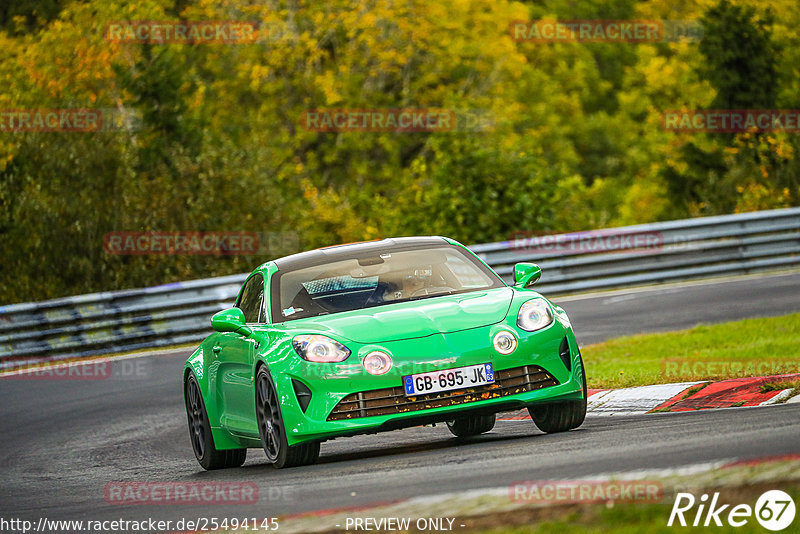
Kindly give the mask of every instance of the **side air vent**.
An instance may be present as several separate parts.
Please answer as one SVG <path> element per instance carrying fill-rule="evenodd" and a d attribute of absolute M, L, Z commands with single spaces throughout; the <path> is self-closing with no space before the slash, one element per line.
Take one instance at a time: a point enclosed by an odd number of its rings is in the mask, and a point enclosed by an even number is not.
<path fill-rule="evenodd" d="M 310 390 L 305 384 L 298 380 L 292 379 L 292 385 L 300 407 L 303 412 L 305 413 L 309 405 L 311 400 L 312 394 Z"/>
<path fill-rule="evenodd" d="M 571 371 L 571 366 L 572 362 L 569 344 L 567 337 L 564 337 L 561 343 L 559 350 L 559 355 L 561 359 L 568 371 Z"/>

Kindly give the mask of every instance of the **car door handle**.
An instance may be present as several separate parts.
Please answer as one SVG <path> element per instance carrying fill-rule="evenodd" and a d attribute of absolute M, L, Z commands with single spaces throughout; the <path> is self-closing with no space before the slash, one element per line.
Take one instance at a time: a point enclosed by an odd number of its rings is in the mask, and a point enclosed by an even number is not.
<path fill-rule="evenodd" d="M 222 348 L 221 346 L 217 345 L 215 345 L 212 350 L 213 350 L 214 353 L 218 355 L 221 352 Z"/>

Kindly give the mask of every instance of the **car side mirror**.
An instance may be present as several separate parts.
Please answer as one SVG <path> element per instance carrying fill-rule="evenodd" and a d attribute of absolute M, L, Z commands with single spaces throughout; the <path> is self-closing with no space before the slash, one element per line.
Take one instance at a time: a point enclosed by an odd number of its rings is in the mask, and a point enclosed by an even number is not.
<path fill-rule="evenodd" d="M 234 332 L 244 336 L 248 336 L 252 334 L 252 329 L 245 325 L 245 318 L 241 309 L 235 307 L 220 311 L 212 316 L 211 323 L 214 330 L 218 332 Z"/>
<path fill-rule="evenodd" d="M 520 288 L 525 288 L 534 284 L 541 276 L 541 269 L 537 264 L 524 262 L 525 263 L 517 263 L 514 268 L 514 286 Z"/>

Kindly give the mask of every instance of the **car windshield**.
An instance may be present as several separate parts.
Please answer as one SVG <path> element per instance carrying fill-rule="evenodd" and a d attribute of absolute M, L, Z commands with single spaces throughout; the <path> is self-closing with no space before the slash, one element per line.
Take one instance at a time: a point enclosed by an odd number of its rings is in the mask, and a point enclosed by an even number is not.
<path fill-rule="evenodd" d="M 358 255 L 321 264 L 287 271 L 280 271 L 273 276 L 272 297 L 272 316 L 275 323 L 397 303 L 505 286 L 500 278 L 468 252 L 454 245 L 439 245 L 425 248 L 382 251 L 371 256 Z"/>

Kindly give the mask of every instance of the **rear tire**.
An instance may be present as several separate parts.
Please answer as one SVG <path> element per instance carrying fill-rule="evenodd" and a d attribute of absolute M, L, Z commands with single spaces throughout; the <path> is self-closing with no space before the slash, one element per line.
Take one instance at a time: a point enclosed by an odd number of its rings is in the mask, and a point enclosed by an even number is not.
<path fill-rule="evenodd" d="M 212 470 L 224 468 L 239 467 L 246 461 L 247 448 L 237 449 L 219 450 L 215 447 L 208 417 L 201 392 L 195 377 L 191 374 L 185 384 L 185 397 L 190 437 L 195 455 L 201 466 L 207 470 Z"/>
<path fill-rule="evenodd" d="M 256 382 L 256 414 L 262 445 L 268 460 L 275 468 L 283 468 L 314 464 L 319 456 L 320 444 L 317 440 L 292 446 L 288 445 L 280 408 L 279 399 L 270 374 L 266 367 L 262 366 L 257 373 Z"/>
<path fill-rule="evenodd" d="M 566 401 L 544 405 L 537 407 L 529 407 L 528 410 L 536 426 L 542 431 L 546 433 L 555 433 L 567 431 L 578 427 L 584 422 L 587 409 L 587 394 L 588 392 L 585 371 L 582 360 L 579 354 L 579 359 L 582 375 L 583 399 L 575 401 Z"/>
<path fill-rule="evenodd" d="M 494 427 L 496 420 L 496 414 L 478 415 L 459 418 L 452 421 L 447 421 L 447 426 L 451 433 L 458 437 L 466 437 L 478 435 L 490 431 Z"/>

